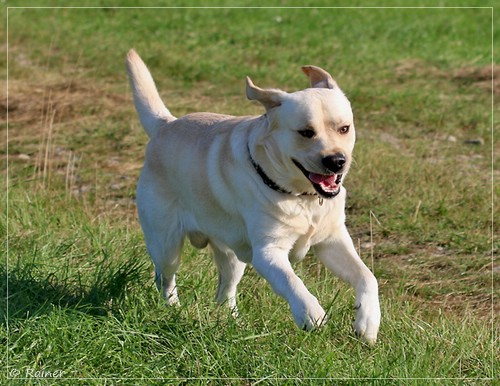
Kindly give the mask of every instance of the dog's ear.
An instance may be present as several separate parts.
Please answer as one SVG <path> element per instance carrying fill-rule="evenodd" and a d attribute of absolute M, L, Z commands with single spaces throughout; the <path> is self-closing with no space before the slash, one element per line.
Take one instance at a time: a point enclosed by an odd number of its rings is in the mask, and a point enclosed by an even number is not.
<path fill-rule="evenodd" d="M 306 65 L 301 68 L 305 75 L 309 77 L 311 87 L 316 88 L 327 88 L 332 89 L 339 86 L 337 84 L 330 74 L 321 68 L 316 66 Z"/>
<path fill-rule="evenodd" d="M 254 85 L 251 79 L 247 75 L 246 80 L 246 95 L 249 100 L 256 100 L 259 102 L 268 110 L 281 105 L 282 98 L 286 92 L 280 90 L 272 89 L 262 89 Z"/>

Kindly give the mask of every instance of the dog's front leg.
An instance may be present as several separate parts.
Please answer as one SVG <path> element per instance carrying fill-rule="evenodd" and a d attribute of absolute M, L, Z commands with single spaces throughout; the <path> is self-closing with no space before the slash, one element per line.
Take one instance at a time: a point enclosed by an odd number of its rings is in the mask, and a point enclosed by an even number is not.
<path fill-rule="evenodd" d="M 375 277 L 363 262 L 356 251 L 351 238 L 344 225 L 339 233 L 333 238 L 317 245 L 315 249 L 318 259 L 322 261 L 328 269 L 335 273 L 339 277 L 352 285 L 356 293 L 355 307 L 357 311 L 354 327 L 356 334 L 361 337 L 368 343 L 372 344 L 376 342 L 381 317 L 378 293 L 378 285 Z"/>
<path fill-rule="evenodd" d="M 307 289 L 303 283 L 293 270 L 288 258 L 288 250 L 271 245 L 266 245 L 254 248 L 252 263 L 257 272 L 269 282 L 276 293 L 281 296 L 288 302 L 295 321 L 299 328 L 310 330 L 322 325 L 325 321 L 326 314 L 316 298 Z"/>

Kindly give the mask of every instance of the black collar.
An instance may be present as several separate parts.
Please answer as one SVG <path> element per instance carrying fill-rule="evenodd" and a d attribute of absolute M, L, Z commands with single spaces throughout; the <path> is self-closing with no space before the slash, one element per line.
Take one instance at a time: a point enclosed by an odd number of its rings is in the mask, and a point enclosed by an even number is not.
<path fill-rule="evenodd" d="M 258 174 L 261 178 L 265 185 L 277 192 L 282 193 L 288 194 L 292 194 L 292 193 L 282 188 L 274 182 L 271 178 L 267 176 L 263 170 L 254 160 L 249 151 L 250 159 L 250 160 L 254 168 Z"/>
<path fill-rule="evenodd" d="M 255 161 L 252 156 L 249 148 L 248 147 L 248 152 L 251 163 L 254 168 L 259 176 L 260 176 L 265 185 L 277 192 L 287 194 L 294 195 L 293 193 L 281 187 L 270 178 L 264 171 Z M 303 193 L 299 195 L 305 195 L 316 196 L 316 194 L 314 193 Z"/>

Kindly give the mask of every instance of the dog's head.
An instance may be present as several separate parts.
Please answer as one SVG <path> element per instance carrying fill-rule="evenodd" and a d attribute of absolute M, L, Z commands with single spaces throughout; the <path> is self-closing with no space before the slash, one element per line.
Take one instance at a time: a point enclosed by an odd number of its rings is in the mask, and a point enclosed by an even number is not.
<path fill-rule="evenodd" d="M 256 145 L 264 169 L 276 183 L 296 194 L 307 193 L 316 193 L 325 198 L 331 198 L 338 194 L 344 177 L 350 167 L 355 140 L 355 130 L 350 103 L 330 74 L 317 66 L 305 66 L 301 69 L 310 79 L 311 88 L 292 93 L 288 93 L 275 89 L 260 89 L 247 76 L 247 98 L 259 101 L 267 110 L 267 128 Z"/>

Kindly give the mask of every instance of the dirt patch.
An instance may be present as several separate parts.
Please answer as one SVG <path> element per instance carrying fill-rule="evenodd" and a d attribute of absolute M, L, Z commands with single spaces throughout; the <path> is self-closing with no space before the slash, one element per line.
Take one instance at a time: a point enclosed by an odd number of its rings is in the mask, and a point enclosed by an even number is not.
<path fill-rule="evenodd" d="M 500 77 L 497 76 L 500 72 L 500 65 L 491 66 L 477 67 L 470 66 L 468 67 L 464 67 L 454 71 L 451 74 L 451 79 L 468 84 L 473 84 L 489 92 L 493 89 L 494 94 L 500 94 Z"/>
<path fill-rule="evenodd" d="M 10 180 L 12 184 L 27 183 L 35 190 L 41 189 L 64 193 L 82 200 L 92 199 L 96 208 L 114 208 L 118 206 L 128 213 L 134 210 L 131 202 L 137 174 L 142 164 L 139 160 L 143 153 L 140 139 L 141 129 L 133 130 L 125 117 L 133 115 L 132 98 L 122 90 L 116 90 L 116 85 L 76 78 L 69 80 L 52 73 L 47 73 L 42 77 L 31 79 L 9 79 L 8 97 L 0 98 L 0 121 L 6 122 L 8 114 L 9 146 L 8 153 L 0 154 L 0 161 L 10 163 Z M 0 87 L 6 87 L 5 82 L 0 82 Z M 0 131 L 5 131 L 8 125 L 4 125 Z"/>
<path fill-rule="evenodd" d="M 406 60 L 398 61 L 395 66 L 394 70 L 396 77 L 401 78 L 412 77 L 438 76 L 442 76 L 444 72 L 420 59 L 408 59 Z"/>
<path fill-rule="evenodd" d="M 500 65 L 472 66 L 468 66 L 448 71 L 443 70 L 422 60 L 416 59 L 409 59 L 397 63 L 394 69 L 396 77 L 400 78 L 413 77 L 419 77 L 423 78 L 427 77 L 442 78 L 461 83 L 476 86 L 490 93 L 492 89 L 495 94 L 500 94 L 500 69 Z"/>
<path fill-rule="evenodd" d="M 40 122 L 48 112 L 54 114 L 53 121 L 59 123 L 65 122 L 107 110 L 112 111 L 127 101 L 125 96 L 105 91 L 107 88 L 87 85 L 83 82 L 61 81 L 51 81 L 39 84 L 30 84 L 24 81 L 9 80 L 8 95 L 8 103 L 6 96 L 0 100 L 0 119 L 6 120 L 7 111 L 9 115 L 9 123 L 27 125 Z M 5 82 L 1 82 L 0 87 L 6 88 Z"/>

